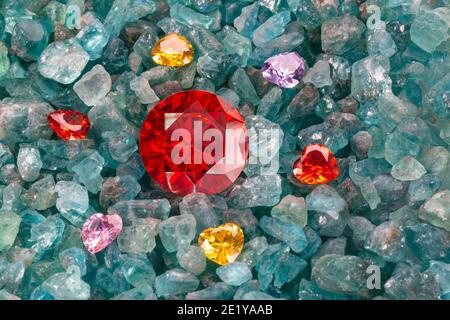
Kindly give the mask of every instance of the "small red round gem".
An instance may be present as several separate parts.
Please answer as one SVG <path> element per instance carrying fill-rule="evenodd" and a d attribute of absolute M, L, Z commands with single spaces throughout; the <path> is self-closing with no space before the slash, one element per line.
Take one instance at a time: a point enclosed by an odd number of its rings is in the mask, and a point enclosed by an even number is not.
<path fill-rule="evenodd" d="M 61 139 L 66 140 L 71 140 L 86 139 L 88 131 L 90 127 L 90 123 L 87 117 L 81 113 L 74 110 L 58 110 L 48 114 L 48 118 L 49 124 L 51 128 Z"/>
<path fill-rule="evenodd" d="M 225 99 L 212 93 L 195 90 L 191 90 L 174 94 L 159 102 L 149 113 L 141 128 L 139 146 L 141 157 L 145 167 L 150 176 L 164 188 L 179 195 L 184 195 L 194 192 L 209 194 L 220 193 L 230 186 L 238 177 L 243 170 L 248 154 L 248 139 L 247 130 L 244 120 L 237 110 Z"/>
<path fill-rule="evenodd" d="M 339 176 L 339 170 L 336 159 L 329 148 L 320 144 L 310 144 L 305 147 L 302 152 L 301 158 L 296 161 L 293 166 L 293 172 L 296 178 L 303 183 L 312 185 L 315 184 L 321 184 L 326 183 L 335 179 Z"/>

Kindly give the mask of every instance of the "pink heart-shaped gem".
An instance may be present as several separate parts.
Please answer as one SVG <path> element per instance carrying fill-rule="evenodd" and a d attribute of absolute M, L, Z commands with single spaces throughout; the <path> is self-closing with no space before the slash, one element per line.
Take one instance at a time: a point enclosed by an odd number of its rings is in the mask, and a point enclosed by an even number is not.
<path fill-rule="evenodd" d="M 82 235 L 82 239 L 83 243 L 88 251 L 92 254 L 96 253 L 100 251 L 106 247 L 115 240 L 120 233 L 123 227 L 122 220 L 120 216 L 116 214 L 106 215 L 100 213 L 96 213 L 86 220 L 83 226 Z"/>

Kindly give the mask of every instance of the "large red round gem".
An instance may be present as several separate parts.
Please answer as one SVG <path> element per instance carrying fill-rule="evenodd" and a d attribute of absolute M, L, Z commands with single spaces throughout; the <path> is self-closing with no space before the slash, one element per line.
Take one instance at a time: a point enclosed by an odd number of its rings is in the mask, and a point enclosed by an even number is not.
<path fill-rule="evenodd" d="M 302 152 L 301 158 L 296 161 L 293 166 L 293 173 L 298 180 L 306 184 L 321 184 L 326 183 L 335 179 L 339 176 L 339 170 L 336 159 L 329 148 L 320 144 L 310 144 L 305 147 Z"/>
<path fill-rule="evenodd" d="M 142 127 L 140 134 L 140 153 L 146 169 L 150 176 L 164 188 L 180 195 L 184 195 L 194 192 L 209 194 L 220 193 L 230 186 L 238 177 L 243 170 L 248 154 L 248 139 L 247 130 L 244 120 L 237 110 L 227 101 L 223 98 L 211 93 L 195 90 L 191 90 L 174 94 L 158 103 L 149 113 Z"/>
<path fill-rule="evenodd" d="M 87 135 L 88 131 L 90 127 L 90 123 L 87 117 L 81 113 L 74 110 L 58 110 L 48 114 L 48 119 L 50 127 L 61 139 L 66 140 L 70 140 L 85 139 Z"/>

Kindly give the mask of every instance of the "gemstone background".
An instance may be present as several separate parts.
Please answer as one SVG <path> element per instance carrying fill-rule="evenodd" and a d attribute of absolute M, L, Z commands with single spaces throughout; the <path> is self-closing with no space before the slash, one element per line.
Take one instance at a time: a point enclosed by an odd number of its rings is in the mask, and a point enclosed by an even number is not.
<path fill-rule="evenodd" d="M 3 0 L 0 7 L 0 299 L 290 299 L 294 300 L 365 299 L 450 299 L 450 117 L 450 54 L 448 1 L 399 1 L 227 0 Z M 230 101 L 245 119 L 249 131 L 266 127 L 280 132 L 280 143 L 259 146 L 281 156 L 277 167 L 249 163 L 234 185 L 218 195 L 191 194 L 181 197 L 160 189 L 145 172 L 138 150 L 138 132 L 152 106 L 174 93 L 190 89 L 214 92 Z M 292 167 L 304 147 L 313 143 L 325 145 L 335 154 L 339 167 L 339 177 L 325 185 L 303 185 L 293 176 Z M 244 233 L 244 246 L 236 262 L 222 266 L 206 259 L 197 239 L 203 230 L 231 222 L 240 225 Z M 260 70 L 266 60 L 279 53 L 297 51 L 306 61 L 304 80 L 294 88 L 281 88 L 264 80 Z M 83 245 L 81 235 L 84 222 L 95 213 L 120 215 L 124 226 L 118 236 L 109 246 L 92 256 Z M 192 43 L 195 53 L 193 63 L 177 68 L 155 65 L 150 54 L 158 40 L 175 31 Z M 91 127 L 85 140 L 62 141 L 50 128 L 46 115 L 55 110 L 75 110 L 88 116 Z M 382 278 L 379 290 L 367 287 L 369 266 L 379 266 Z"/>

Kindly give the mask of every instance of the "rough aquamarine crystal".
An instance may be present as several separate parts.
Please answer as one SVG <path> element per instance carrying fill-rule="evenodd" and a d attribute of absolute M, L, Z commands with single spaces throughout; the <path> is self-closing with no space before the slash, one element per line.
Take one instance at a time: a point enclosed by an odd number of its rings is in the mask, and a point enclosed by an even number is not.
<path fill-rule="evenodd" d="M 211 286 L 201 290 L 188 293 L 186 296 L 186 300 L 231 300 L 235 292 L 235 288 L 227 284 L 222 282 L 217 282 L 219 283 L 215 283 Z"/>
<path fill-rule="evenodd" d="M 276 174 L 279 169 L 279 150 L 282 144 L 284 133 L 279 125 L 268 120 L 262 116 L 257 115 L 244 118 L 248 130 L 249 142 L 249 162 L 244 170 L 247 176 L 253 176 L 259 174 Z"/>
<path fill-rule="evenodd" d="M 102 186 L 100 193 L 100 205 L 105 209 L 118 202 L 122 201 L 133 200 L 136 196 L 141 190 L 141 186 L 140 185 L 135 178 L 129 175 L 119 176 L 109 178 L 105 180 Z"/>
<path fill-rule="evenodd" d="M 65 272 L 57 273 L 51 276 L 35 289 L 30 299 L 37 300 L 87 300 L 90 295 L 90 286 L 80 278 L 80 271 L 76 266 Z"/>
<path fill-rule="evenodd" d="M 212 226 L 216 226 L 220 225 L 222 221 L 220 215 L 215 210 L 213 204 L 211 200 L 207 195 L 199 193 L 194 193 L 184 197 L 182 201 L 179 206 L 181 215 L 192 215 L 195 219 L 195 223 L 198 233 L 205 229 Z M 192 223 L 192 219 L 182 221 L 188 221 Z"/>
<path fill-rule="evenodd" d="M 65 225 L 64 221 L 56 216 L 50 216 L 45 219 L 42 223 L 35 225 L 31 228 L 31 234 L 29 240 L 32 244 L 31 248 L 36 251 L 36 255 L 35 259 L 38 260 L 44 255 L 46 251 L 54 248 L 60 243 L 64 231 Z"/>
<path fill-rule="evenodd" d="M 347 223 L 347 217 L 348 211 L 347 204 L 343 198 L 331 187 L 327 185 L 322 185 L 315 188 L 305 199 L 307 205 L 308 211 L 312 213 L 309 224 L 314 228 L 319 230 L 320 235 L 337 236 L 341 235 Z"/>
<path fill-rule="evenodd" d="M 54 206 L 56 202 L 55 183 L 54 179 L 52 175 L 47 175 L 39 180 L 33 183 L 28 189 L 28 190 L 21 194 L 21 198 L 28 206 L 37 210 L 45 210 L 49 208 Z"/>
<path fill-rule="evenodd" d="M 199 285 L 199 280 L 192 274 L 188 272 L 181 269 L 172 269 L 156 277 L 155 284 L 155 288 L 157 296 L 173 296 L 186 293 L 195 291 Z"/>
<path fill-rule="evenodd" d="M 182 268 L 196 275 L 201 275 L 206 268 L 206 259 L 202 248 L 196 246 L 192 246 L 186 247 L 182 246 L 179 247 L 176 255 L 178 262 Z"/>
<path fill-rule="evenodd" d="M 441 180 L 438 175 L 430 174 L 426 174 L 421 178 L 417 180 L 411 182 L 408 189 L 408 200 L 414 203 L 425 200 L 429 198 L 438 191 L 441 185 Z"/>
<path fill-rule="evenodd" d="M 385 260 L 391 262 L 398 262 L 404 260 L 405 250 L 405 236 L 401 226 L 394 222 L 388 221 L 377 226 L 368 236 L 366 240 L 365 248 L 376 253 L 380 256 Z"/>
<path fill-rule="evenodd" d="M 450 288 L 450 265 L 442 262 L 440 261 L 430 261 L 430 265 L 426 272 L 434 276 L 438 282 L 442 290 L 443 295 L 442 295 L 444 300 L 449 298 Z"/>
<path fill-rule="evenodd" d="M 275 218 L 265 216 L 260 219 L 260 228 L 265 232 L 271 236 L 277 239 L 286 243 L 294 252 L 298 253 L 305 249 L 307 245 L 307 240 L 305 235 L 301 227 L 294 223 L 289 222 L 285 222 Z"/>
<path fill-rule="evenodd" d="M 36 147 L 32 146 L 22 145 L 17 156 L 17 164 L 18 170 L 23 180 L 30 182 L 35 181 L 39 177 L 40 171 L 43 165 L 40 155 L 39 151 Z"/>
<path fill-rule="evenodd" d="M 419 218 L 426 222 L 438 227 L 442 228 L 450 232 L 450 190 L 444 190 L 434 194 L 430 199 L 426 201 L 419 211 Z"/>
<path fill-rule="evenodd" d="M 234 26 L 242 35 L 246 37 L 250 37 L 255 29 L 256 29 L 258 25 L 258 21 L 257 17 L 258 17 L 259 6 L 257 2 L 253 4 L 243 8 L 240 15 L 234 21 Z"/>
<path fill-rule="evenodd" d="M 426 223 L 420 223 L 408 226 L 405 229 L 406 245 L 416 257 L 423 261 L 428 261 L 434 259 L 439 259 L 444 258 L 447 254 L 447 249 L 449 241 L 447 233 L 442 229 L 433 226 Z"/>
<path fill-rule="evenodd" d="M 79 80 L 74 86 L 74 90 L 80 98 L 85 104 L 89 106 L 93 106 L 107 95 L 111 89 L 112 84 L 110 75 L 104 68 L 102 65 L 96 65 Z"/>
<path fill-rule="evenodd" d="M 264 237 L 256 237 L 246 243 L 242 252 L 238 258 L 238 261 L 241 261 L 248 264 L 249 266 L 254 267 L 259 256 L 260 255 L 267 249 L 268 245 L 267 239 Z"/>
<path fill-rule="evenodd" d="M 373 101 L 377 99 L 380 94 L 386 91 L 389 91 L 391 87 L 391 80 L 389 76 L 390 66 L 388 58 L 384 56 L 370 56 L 362 60 L 355 62 L 352 66 L 351 92 L 353 97 L 360 102 Z"/>
<path fill-rule="evenodd" d="M 39 57 L 46 47 L 48 46 L 49 34 L 44 24 L 37 20 L 22 19 L 15 24 L 11 40 L 11 46 L 19 57 L 26 61 L 37 61 Z"/>
<path fill-rule="evenodd" d="M 348 143 L 348 134 L 343 130 L 337 127 L 331 126 L 327 123 L 322 123 L 320 124 L 311 126 L 302 130 L 298 133 L 299 145 L 303 148 L 310 144 L 321 144 L 326 146 L 334 153 L 345 147 Z"/>
<path fill-rule="evenodd" d="M 272 40 L 281 35 L 285 30 L 286 25 L 291 21 L 291 13 L 288 11 L 283 11 L 274 15 L 268 19 L 255 30 L 253 31 L 252 38 L 253 42 L 257 47 L 261 47 Z"/>
<path fill-rule="evenodd" d="M 411 181 L 420 179 L 426 172 L 425 168 L 423 167 L 421 163 L 411 156 L 407 156 L 403 158 L 392 167 L 391 174 L 395 179 L 402 181 Z"/>
<path fill-rule="evenodd" d="M 169 252 L 176 252 L 181 245 L 185 247 L 189 246 L 191 242 L 194 238 L 196 233 L 196 220 L 194 216 L 190 214 L 183 214 L 179 216 L 175 216 L 165 220 L 158 225 L 159 236 L 165 249 Z"/>
<path fill-rule="evenodd" d="M 279 202 L 281 193 L 281 179 L 279 175 L 259 175 L 248 178 L 241 184 L 234 187 L 229 194 L 228 201 L 231 206 L 238 208 L 247 208 L 259 206 L 273 206 Z"/>
<path fill-rule="evenodd" d="M 260 99 L 252 83 L 246 73 L 244 69 L 238 68 L 230 79 L 229 86 L 236 92 L 243 101 L 249 102 L 256 106 L 260 103 Z"/>
<path fill-rule="evenodd" d="M 108 43 L 109 39 L 109 35 L 107 31 L 103 25 L 99 20 L 94 18 L 94 19 L 81 29 L 78 33 L 76 37 L 77 40 L 90 56 L 90 60 L 96 60 L 102 56 L 103 50 Z"/>
<path fill-rule="evenodd" d="M 247 264 L 240 262 L 235 262 L 220 267 L 216 269 L 216 273 L 222 281 L 230 285 L 235 286 L 239 286 L 248 281 L 252 279 L 251 271 L 247 265 Z"/>
<path fill-rule="evenodd" d="M 222 30 L 218 35 L 219 40 L 220 40 L 224 47 L 226 52 L 229 54 L 237 54 L 240 58 L 240 66 L 246 66 L 252 50 L 251 40 L 241 35 L 236 31 L 233 28 L 225 26 Z"/>
<path fill-rule="evenodd" d="M 104 25 L 111 37 L 117 37 L 124 26 L 128 22 L 134 22 L 145 16 L 150 14 L 155 11 L 156 7 L 154 1 L 150 0 L 115 0 L 112 5 L 104 21 Z"/>
<path fill-rule="evenodd" d="M 47 114 L 55 110 L 47 103 L 34 100 L 14 99 L 4 99 L 0 104 L 0 141 L 21 142 L 36 141 L 41 138 L 44 139 L 50 138 L 53 132 L 48 125 Z"/>
<path fill-rule="evenodd" d="M 18 232 L 21 219 L 18 215 L 13 212 L 9 211 L 0 211 L 0 251 L 3 251 L 7 247 L 13 245 L 16 238 Z"/>
<path fill-rule="evenodd" d="M 69 169 L 75 173 L 78 181 L 85 186 L 88 191 L 95 194 L 101 190 L 103 179 L 101 176 L 101 172 L 105 164 L 105 160 L 97 151 L 93 151 L 86 154 L 81 155 L 76 159 L 78 160 L 76 164 Z"/>
<path fill-rule="evenodd" d="M 218 51 L 209 51 L 206 55 L 202 56 L 198 59 L 197 68 L 197 72 L 202 76 L 208 79 L 213 81 L 219 85 L 225 82 L 227 78 L 235 72 L 239 65 L 239 57 L 235 54 L 226 54 L 222 52 Z"/>
<path fill-rule="evenodd" d="M 198 12 L 180 4 L 176 4 L 170 7 L 170 16 L 176 20 L 187 25 L 194 26 L 200 26 L 206 29 L 212 28 L 213 20 L 210 16 L 202 14 Z"/>
<path fill-rule="evenodd" d="M 63 42 L 52 42 L 42 53 L 38 62 L 38 70 L 43 77 L 51 79 L 63 84 L 71 84 L 79 77 L 89 61 L 89 55 L 78 42 L 71 40 L 67 40 Z"/>
<path fill-rule="evenodd" d="M 1 78 L 7 74 L 9 70 L 10 66 L 10 61 L 8 57 L 8 49 L 3 42 L 0 42 L 0 78 Z"/>
<path fill-rule="evenodd" d="M 55 185 L 55 190 L 58 195 L 56 202 L 56 206 L 60 213 L 66 218 L 74 224 L 80 226 L 84 221 L 86 217 L 86 213 L 89 207 L 89 198 L 87 190 L 82 186 L 74 182 L 66 181 L 60 181 Z"/>
<path fill-rule="evenodd" d="M 416 16 L 411 26 L 410 32 L 412 41 L 424 50 L 431 53 L 443 42 L 448 39 L 448 31 L 450 24 L 450 9 L 447 7 L 442 7 L 431 10 L 424 10 Z"/>
<path fill-rule="evenodd" d="M 435 278 L 425 273 L 420 272 L 415 266 L 399 265 L 394 271 L 392 277 L 387 280 L 384 284 L 385 291 L 389 298 L 393 299 L 420 300 L 431 300 L 436 299 L 441 295 L 441 290 Z"/>
<path fill-rule="evenodd" d="M 137 200 L 123 201 L 119 202 L 108 208 L 108 214 L 116 214 L 120 215 L 125 225 L 130 225 L 134 220 L 139 219 L 143 219 L 152 218 L 162 220 L 166 220 L 169 216 L 171 205 L 167 199 L 152 199 L 148 200 Z"/>
<path fill-rule="evenodd" d="M 152 266 L 148 260 L 141 259 L 127 258 L 124 262 L 121 267 L 125 278 L 132 286 L 137 287 L 151 287 L 155 279 L 155 272 Z"/>
<path fill-rule="evenodd" d="M 344 16 L 331 19 L 324 22 L 321 27 L 321 42 L 323 51 L 340 55 L 356 47 L 366 28 L 362 21 L 353 16 L 346 15 Z"/>
<path fill-rule="evenodd" d="M 330 66 L 328 62 L 323 60 L 319 60 L 313 67 L 309 69 L 305 76 L 303 80 L 303 82 L 308 83 L 312 83 L 316 88 L 320 88 L 331 85 L 332 84 L 332 80 L 330 76 Z"/>
<path fill-rule="evenodd" d="M 368 52 L 370 56 L 381 55 L 386 56 L 390 58 L 397 52 L 397 47 L 395 42 L 387 31 L 382 29 L 376 29 L 372 31 L 369 31 L 367 37 L 367 42 Z"/>
<path fill-rule="evenodd" d="M 85 275 L 87 271 L 86 260 L 86 252 L 81 249 L 76 247 L 72 247 L 60 252 L 58 256 L 61 263 L 61 264 L 66 271 L 68 271 L 71 266 L 75 266 L 79 268 L 81 277 Z"/>
<path fill-rule="evenodd" d="M 280 203 L 272 208 L 271 213 L 272 216 L 282 221 L 287 222 L 295 223 L 301 226 L 306 226 L 307 222 L 307 207 L 305 201 L 305 199 L 301 197 L 297 197 L 293 195 L 286 195 L 280 202 Z"/>
<path fill-rule="evenodd" d="M 129 226 L 123 227 L 122 231 L 118 237 L 117 241 L 120 251 L 124 252 L 133 253 L 149 253 L 154 249 L 156 245 L 155 240 L 155 236 L 152 224 L 144 219 L 137 219 L 133 225 Z"/>
<path fill-rule="evenodd" d="M 326 255 L 317 260 L 312 269 L 311 278 L 320 289 L 342 294 L 349 294 L 367 298 L 370 294 L 366 283 L 367 277 L 366 270 L 369 265 L 367 261 L 355 256 L 349 256 L 330 254 L 331 255 Z"/>

